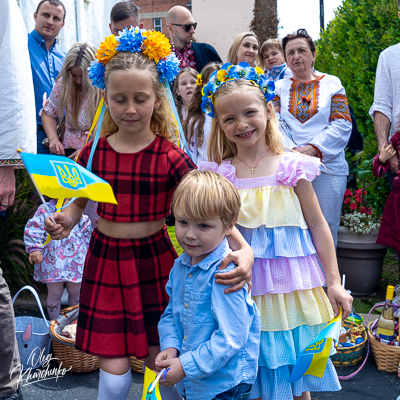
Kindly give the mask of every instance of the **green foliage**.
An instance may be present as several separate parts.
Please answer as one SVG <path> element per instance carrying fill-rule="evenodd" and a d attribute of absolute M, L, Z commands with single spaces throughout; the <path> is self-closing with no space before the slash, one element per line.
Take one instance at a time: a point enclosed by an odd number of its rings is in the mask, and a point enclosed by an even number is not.
<path fill-rule="evenodd" d="M 350 152 L 346 152 L 346 157 L 349 167 L 349 174 L 355 178 L 357 183 L 357 187 L 362 190 L 363 194 L 365 189 L 367 192 L 365 199 L 367 206 L 375 210 L 375 214 L 380 218 L 388 195 L 389 187 L 386 177 L 382 178 L 374 177 L 372 173 L 372 157 L 368 157 L 365 151 L 362 151 L 353 156 Z"/>
<path fill-rule="evenodd" d="M 23 240 L 24 228 L 29 218 L 32 217 L 38 205 L 35 201 L 35 192 L 33 186 L 29 177 L 25 170 L 15 170 L 16 180 L 16 191 L 14 203 L 7 211 L 8 212 L 7 219 L 0 217 L 0 265 L 3 271 L 3 275 L 12 292 L 16 291 L 23 286 L 27 284 L 33 284 L 33 266 L 29 263 Z"/>
<path fill-rule="evenodd" d="M 175 227 L 174 226 L 170 226 L 169 228 L 168 226 L 168 233 L 170 237 L 172 243 L 178 255 L 181 255 L 183 252 L 183 250 L 178 243 L 176 239 L 175 231 Z"/>
<path fill-rule="evenodd" d="M 375 76 L 379 55 L 385 48 L 400 42 L 400 30 L 397 4 L 396 0 L 344 0 L 342 6 L 337 9 L 335 17 L 330 23 L 317 42 L 317 55 L 315 68 L 319 71 L 328 73 L 339 77 L 346 90 L 349 101 L 354 110 L 360 132 L 362 132 L 364 140 L 365 159 L 370 160 L 378 152 L 376 138 L 374 133 L 373 124 L 368 112 L 373 102 L 374 92 Z M 374 206 L 381 212 L 388 192 L 388 185 L 384 180 L 380 180 L 376 185 L 370 187 L 367 191 L 372 198 L 379 193 L 379 197 L 375 202 Z"/>

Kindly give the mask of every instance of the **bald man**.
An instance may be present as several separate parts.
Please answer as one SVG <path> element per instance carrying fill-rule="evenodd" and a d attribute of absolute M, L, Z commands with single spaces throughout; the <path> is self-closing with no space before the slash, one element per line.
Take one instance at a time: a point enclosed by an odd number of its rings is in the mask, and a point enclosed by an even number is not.
<path fill-rule="evenodd" d="M 197 25 L 194 21 L 192 14 L 188 9 L 182 6 L 174 6 L 169 11 L 166 17 L 166 22 L 167 26 L 173 46 L 173 50 L 178 58 L 181 60 L 181 68 L 191 67 L 200 72 L 208 62 L 222 62 L 215 48 L 208 44 L 202 43 L 192 42 L 193 37 Z"/>

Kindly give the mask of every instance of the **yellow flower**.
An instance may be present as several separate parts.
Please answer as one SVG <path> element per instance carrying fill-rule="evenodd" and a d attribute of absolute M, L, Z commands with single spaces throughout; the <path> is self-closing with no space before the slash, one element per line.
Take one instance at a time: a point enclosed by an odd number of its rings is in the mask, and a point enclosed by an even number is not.
<path fill-rule="evenodd" d="M 202 74 L 198 74 L 197 76 L 196 85 L 198 86 L 202 86 L 203 84 L 202 78 Z"/>
<path fill-rule="evenodd" d="M 264 71 L 259 67 L 255 67 L 255 68 L 257 75 L 264 74 Z"/>
<path fill-rule="evenodd" d="M 116 48 L 118 43 L 117 42 L 114 35 L 109 35 L 111 36 L 106 37 L 104 41 L 101 44 L 98 50 L 97 49 L 96 57 L 98 61 L 104 64 L 105 64 L 117 53 Z"/>
<path fill-rule="evenodd" d="M 219 71 L 218 69 L 217 76 L 217 80 L 221 82 L 224 82 L 228 80 L 228 75 L 227 71 L 226 71 L 222 69 L 220 69 Z"/>
<path fill-rule="evenodd" d="M 169 41 L 163 33 L 156 31 L 151 31 L 149 30 L 142 33 L 147 38 L 143 42 L 143 53 L 150 59 L 154 59 L 157 63 L 161 59 L 167 57 L 171 52 L 171 46 Z"/>

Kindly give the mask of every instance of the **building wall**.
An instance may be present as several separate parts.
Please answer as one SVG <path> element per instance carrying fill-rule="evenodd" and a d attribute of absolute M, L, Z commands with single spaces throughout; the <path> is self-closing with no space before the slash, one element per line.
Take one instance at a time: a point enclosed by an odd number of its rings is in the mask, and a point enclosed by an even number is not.
<path fill-rule="evenodd" d="M 235 36 L 242 32 L 249 31 L 249 27 L 253 17 L 254 0 L 192 0 L 192 12 L 195 20 L 198 24 L 195 36 L 196 41 L 208 43 L 215 47 L 222 60 L 226 61 L 228 51 Z"/>
<path fill-rule="evenodd" d="M 109 25 L 111 8 L 120 0 L 62 0 L 66 10 L 66 18 L 64 28 L 61 30 L 58 38 L 63 48 L 69 50 L 72 45 L 79 40 L 91 42 L 97 47 L 104 38 L 110 34 Z M 21 10 L 28 33 L 33 30 L 35 26 L 33 15 L 40 0 L 19 0 Z"/>
<path fill-rule="evenodd" d="M 173 6 L 180 5 L 185 7 L 191 10 L 191 0 L 136 0 L 135 3 L 140 9 L 140 19 L 144 24 L 144 29 L 154 29 L 154 19 L 162 19 L 162 32 L 167 36 L 169 36 L 166 26 L 166 17 L 167 13 Z"/>

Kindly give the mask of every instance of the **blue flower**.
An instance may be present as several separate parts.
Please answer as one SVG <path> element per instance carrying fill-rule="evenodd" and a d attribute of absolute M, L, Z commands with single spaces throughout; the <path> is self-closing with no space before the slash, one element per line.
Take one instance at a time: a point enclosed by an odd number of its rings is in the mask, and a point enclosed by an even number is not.
<path fill-rule="evenodd" d="M 178 74 L 180 70 L 180 60 L 176 57 L 175 53 L 171 53 L 166 57 L 158 62 L 157 67 L 158 72 L 159 70 L 161 84 L 164 80 L 169 83 L 173 82 L 175 78 Z"/>
<path fill-rule="evenodd" d="M 89 77 L 92 81 L 92 85 L 101 89 L 105 89 L 104 77 L 105 71 L 105 66 L 97 61 L 92 61 L 89 68 L 88 69 L 89 73 Z"/>
<path fill-rule="evenodd" d="M 251 67 L 247 62 L 242 62 L 237 65 L 233 66 L 229 69 L 229 76 L 235 79 L 240 79 L 255 80 L 257 77 L 257 72 L 256 74 L 255 68 Z"/>
<path fill-rule="evenodd" d="M 216 80 L 214 80 L 214 82 L 209 81 L 203 88 L 202 91 L 203 96 L 208 97 L 212 96 L 215 92 L 218 86 L 216 83 Z M 215 76 L 216 78 L 216 75 Z"/>
<path fill-rule="evenodd" d="M 268 101 L 272 100 L 275 96 L 274 89 L 275 91 L 275 86 L 274 82 L 270 80 L 264 75 L 262 76 L 261 76 L 258 82 L 258 83 L 260 87 L 263 91 L 267 101 Z"/>
<path fill-rule="evenodd" d="M 215 118 L 215 113 L 214 115 L 213 107 L 212 103 L 211 98 L 207 97 L 208 96 L 203 96 L 202 99 L 201 107 L 203 112 L 209 115 L 210 117 Z"/>
<path fill-rule="evenodd" d="M 140 28 L 131 26 L 131 28 L 124 28 L 119 37 L 116 38 L 117 42 L 119 43 L 117 47 L 117 51 L 121 51 L 140 52 L 145 37 L 142 34 Z"/>

